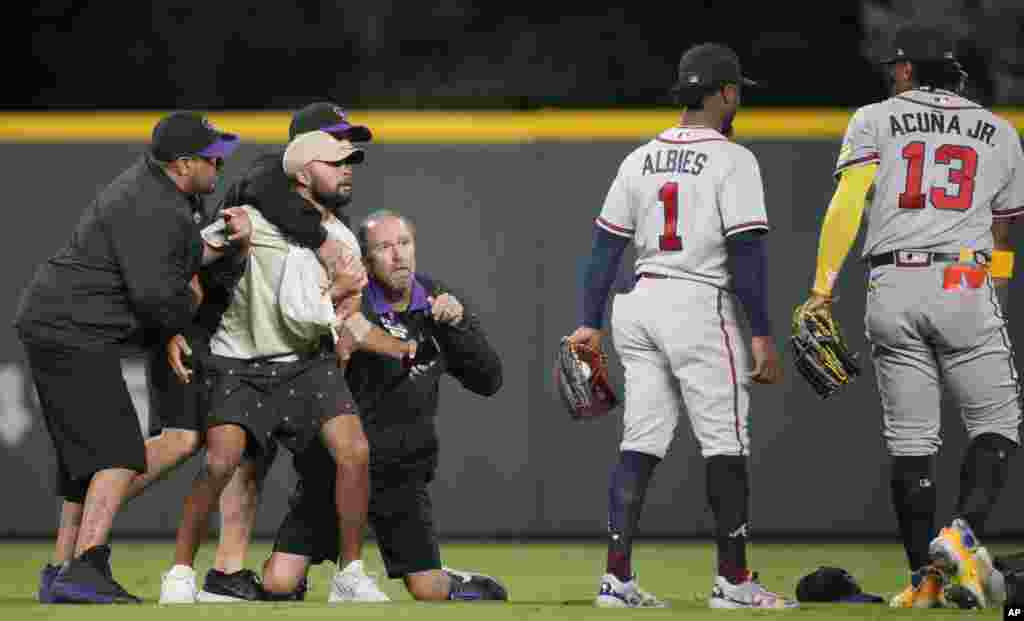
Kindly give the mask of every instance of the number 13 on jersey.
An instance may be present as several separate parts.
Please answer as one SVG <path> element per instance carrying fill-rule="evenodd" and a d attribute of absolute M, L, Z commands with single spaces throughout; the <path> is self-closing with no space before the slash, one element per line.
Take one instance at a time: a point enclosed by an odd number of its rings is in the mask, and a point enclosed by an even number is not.
<path fill-rule="evenodd" d="M 923 186 L 923 179 L 926 160 L 926 143 L 922 141 L 908 143 L 902 150 L 903 157 L 907 162 L 907 177 L 905 190 L 898 196 L 898 206 L 902 209 L 923 209 L 929 201 L 937 209 L 964 211 L 970 208 L 972 204 L 978 163 L 978 153 L 971 147 L 962 145 L 944 144 L 937 148 L 934 154 L 934 164 L 950 167 L 947 178 L 948 183 L 956 187 L 956 193 L 950 195 L 944 187 L 938 186 L 929 188 L 926 195 Z M 957 168 L 951 165 L 958 163 Z"/>

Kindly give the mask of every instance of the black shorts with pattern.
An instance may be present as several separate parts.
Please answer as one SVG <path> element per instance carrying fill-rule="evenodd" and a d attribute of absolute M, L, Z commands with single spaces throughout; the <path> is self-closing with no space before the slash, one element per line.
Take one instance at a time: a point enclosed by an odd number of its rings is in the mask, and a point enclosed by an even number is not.
<path fill-rule="evenodd" d="M 207 429 L 224 424 L 235 424 L 245 429 L 264 456 L 271 454 L 279 443 L 294 453 L 301 452 L 316 438 L 325 423 L 337 416 L 358 414 L 342 370 L 338 368 L 334 351 L 306 355 L 297 361 L 274 362 L 263 359 L 246 360 L 210 355 L 202 364 L 203 381 L 208 391 L 208 406 Z"/>

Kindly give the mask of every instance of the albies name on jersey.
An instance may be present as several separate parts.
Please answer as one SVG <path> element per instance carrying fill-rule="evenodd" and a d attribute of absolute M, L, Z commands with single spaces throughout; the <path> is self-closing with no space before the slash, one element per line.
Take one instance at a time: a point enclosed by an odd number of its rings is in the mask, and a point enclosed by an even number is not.
<path fill-rule="evenodd" d="M 653 158 L 648 152 L 645 156 L 641 175 L 664 173 L 688 173 L 696 176 L 702 172 L 708 159 L 708 154 L 687 149 L 665 149 L 656 151 Z"/>

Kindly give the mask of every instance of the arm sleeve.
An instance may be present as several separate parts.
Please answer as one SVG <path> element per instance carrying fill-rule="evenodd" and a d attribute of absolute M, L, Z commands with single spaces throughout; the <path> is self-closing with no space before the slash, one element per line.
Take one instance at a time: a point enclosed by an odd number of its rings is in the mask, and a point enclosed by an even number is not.
<path fill-rule="evenodd" d="M 865 166 L 850 167 L 842 172 L 835 192 L 825 216 L 821 232 L 815 277 L 812 292 L 829 297 L 844 262 L 858 234 L 868 192 L 873 182 L 878 168 L 877 163 Z"/>
<path fill-rule="evenodd" d="M 752 331 L 752 336 L 772 336 L 772 328 L 767 309 L 767 280 L 765 235 L 763 231 L 748 231 L 728 237 L 726 242 L 727 254 L 727 265 L 732 277 L 733 287 L 747 315 Z"/>
<path fill-rule="evenodd" d="M 107 224 L 109 239 L 121 271 L 134 311 L 143 322 L 170 335 L 181 334 L 192 320 L 193 304 L 189 283 L 192 277 L 192 257 L 201 253 L 201 241 L 189 219 L 181 214 L 178 207 L 158 198 L 149 204 L 140 204 L 140 200 L 127 201 L 112 207 L 112 212 Z"/>
<path fill-rule="evenodd" d="M 722 181 L 719 197 L 723 234 L 727 238 L 738 233 L 749 231 L 767 231 L 769 228 L 765 202 L 763 184 L 758 163 L 752 152 L 739 145 L 735 145 L 734 157 L 731 166 Z"/>
<path fill-rule="evenodd" d="M 320 214 L 301 196 L 292 190 L 278 158 L 266 157 L 249 172 L 240 191 L 233 194 L 240 204 L 250 204 L 257 208 L 266 219 L 301 246 L 315 250 L 323 244 L 328 234 L 322 225 Z"/>
<path fill-rule="evenodd" d="M 456 325 L 437 324 L 434 333 L 447 363 L 448 372 L 460 382 L 463 387 L 481 396 L 491 396 L 497 393 L 503 382 L 503 370 L 499 355 L 489 342 L 484 331 L 478 314 L 471 303 L 459 292 L 451 291 L 441 284 L 434 281 L 430 288 L 434 296 L 447 292 L 458 300 L 463 305 L 464 313 L 463 320 Z"/>
<path fill-rule="evenodd" d="M 466 316 L 458 327 L 440 326 L 438 330 L 438 340 L 447 360 L 449 373 L 454 377 L 467 389 L 482 396 L 491 396 L 497 393 L 503 382 L 503 372 L 500 358 L 489 342 L 483 330 L 478 316 L 472 314 Z"/>
<path fill-rule="evenodd" d="M 880 159 L 876 136 L 871 119 L 871 106 L 861 107 L 856 111 L 850 121 L 838 156 L 834 174 L 837 178 L 846 170 L 851 168 L 879 163 Z"/>
<path fill-rule="evenodd" d="M 630 239 L 610 232 L 599 224 L 594 228 L 594 237 L 591 255 L 582 277 L 582 316 L 578 324 L 600 330 L 603 324 L 606 301 L 617 274 L 622 256 Z"/>
<path fill-rule="evenodd" d="M 1020 136 L 1012 125 L 1007 122 L 1006 127 L 1010 137 L 1007 141 L 1008 161 L 1008 178 L 1004 185 L 996 196 L 992 203 L 992 213 L 994 219 L 1005 219 L 1014 218 L 1024 214 L 1024 151 L 1021 144 Z"/>

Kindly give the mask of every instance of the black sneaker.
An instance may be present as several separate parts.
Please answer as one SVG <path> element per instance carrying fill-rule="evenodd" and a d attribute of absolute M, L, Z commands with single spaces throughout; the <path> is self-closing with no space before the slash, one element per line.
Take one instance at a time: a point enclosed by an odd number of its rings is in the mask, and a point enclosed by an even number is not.
<path fill-rule="evenodd" d="M 96 603 L 105 604 L 142 603 L 141 599 L 129 593 L 113 579 L 109 563 L 110 551 L 109 545 L 99 545 L 88 550 L 59 571 L 52 584 L 52 595 L 55 601 L 70 603 Z"/>
<path fill-rule="evenodd" d="M 206 575 L 204 585 L 197 597 L 197 601 L 201 603 L 226 603 L 252 601 L 262 601 L 266 599 L 264 590 L 257 574 L 251 570 L 245 569 L 229 574 L 211 568 Z"/>
<path fill-rule="evenodd" d="M 494 577 L 445 567 L 444 571 L 449 577 L 451 581 L 449 599 L 457 601 L 468 601 L 489 600 L 508 601 L 508 590 Z"/>

